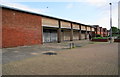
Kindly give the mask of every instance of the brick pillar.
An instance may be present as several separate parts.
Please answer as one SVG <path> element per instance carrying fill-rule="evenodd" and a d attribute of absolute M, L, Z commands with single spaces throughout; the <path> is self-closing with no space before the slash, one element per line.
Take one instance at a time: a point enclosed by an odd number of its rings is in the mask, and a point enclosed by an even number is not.
<path fill-rule="evenodd" d="M 106 31 L 106 35 L 108 36 L 108 31 Z"/>
<path fill-rule="evenodd" d="M 105 29 L 104 35 L 107 36 L 107 31 Z"/>
<path fill-rule="evenodd" d="M 102 34 L 104 38 L 104 36 L 105 32 L 103 28 L 102 30 Z"/>
<path fill-rule="evenodd" d="M 87 39 L 87 26 L 84 27 L 86 28 L 85 35 L 85 39 Z"/>
<path fill-rule="evenodd" d="M 97 28 L 95 28 L 95 38 L 97 34 Z"/>
<path fill-rule="evenodd" d="M 100 36 L 101 34 L 101 26 L 100 28 Z"/>
<path fill-rule="evenodd" d="M 73 41 L 73 26 L 71 22 L 71 32 L 70 37 L 70 41 Z"/>
<path fill-rule="evenodd" d="M 108 37 L 108 30 L 106 32 Z"/>
<path fill-rule="evenodd" d="M 79 25 L 79 40 L 81 40 L 81 25 Z"/>
<path fill-rule="evenodd" d="M 93 38 L 92 30 L 92 27 L 90 27 L 90 33 Z"/>
<path fill-rule="evenodd" d="M 62 32 L 62 40 L 60 41 L 64 41 L 64 29 Z"/>
<path fill-rule="evenodd" d="M 58 43 L 62 42 L 61 41 L 61 24 L 59 19 L 58 22 L 58 26 L 59 24 L 58 33 Z"/>

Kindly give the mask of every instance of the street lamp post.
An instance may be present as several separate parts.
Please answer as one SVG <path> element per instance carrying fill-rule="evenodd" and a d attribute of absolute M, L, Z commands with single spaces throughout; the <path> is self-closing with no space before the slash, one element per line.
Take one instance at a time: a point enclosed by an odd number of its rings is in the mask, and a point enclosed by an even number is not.
<path fill-rule="evenodd" d="M 118 3 L 118 35 L 120 35 L 120 0 Z"/>
<path fill-rule="evenodd" d="M 110 43 L 112 43 L 112 3 L 108 3 L 110 4 Z"/>

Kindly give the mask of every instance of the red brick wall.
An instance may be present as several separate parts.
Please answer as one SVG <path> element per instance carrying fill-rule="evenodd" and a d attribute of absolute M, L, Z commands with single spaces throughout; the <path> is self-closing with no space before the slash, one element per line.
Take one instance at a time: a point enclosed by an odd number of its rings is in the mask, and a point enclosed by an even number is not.
<path fill-rule="evenodd" d="M 103 35 L 104 37 L 107 36 L 107 29 L 105 28 L 103 28 L 103 33 L 104 31 Z"/>
<path fill-rule="evenodd" d="M 42 31 L 41 16 L 34 15 L 21 12 L 9 10 L 7 9 L 3 9 L 2 12 L 2 45 L 3 43 L 2 47 L 11 47 L 18 46 L 31 45 L 38 44 L 42 44 Z"/>
<path fill-rule="evenodd" d="M 107 29 L 105 28 L 100 27 L 96 27 L 95 30 L 96 34 L 99 34 L 104 37 L 108 35 L 107 33 Z"/>
<path fill-rule="evenodd" d="M 2 48 L 2 11 L 0 7 L 0 48 Z"/>

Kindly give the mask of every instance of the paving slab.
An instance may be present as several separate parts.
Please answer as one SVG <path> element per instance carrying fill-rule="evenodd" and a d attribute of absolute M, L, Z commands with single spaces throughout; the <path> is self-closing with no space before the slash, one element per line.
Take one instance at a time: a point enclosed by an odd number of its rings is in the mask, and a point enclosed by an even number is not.
<path fill-rule="evenodd" d="M 32 57 L 40 55 L 42 52 L 47 51 L 59 51 L 67 49 L 69 49 L 69 44 L 71 43 L 70 41 L 66 41 L 66 42 L 59 43 L 53 42 L 55 43 L 44 43 L 43 45 L 39 45 L 25 46 L 14 47 L 8 48 L 3 48 L 2 51 L 2 62 L 3 64 L 8 63 L 13 61 L 22 60 L 23 59 Z M 82 40 L 80 41 L 72 41 L 72 43 L 75 43 L 77 47 L 78 46 L 83 46 L 90 43 L 89 42 L 88 40 Z"/>
<path fill-rule="evenodd" d="M 107 43 L 95 43 L 93 44 L 88 44 L 82 47 L 74 48 L 72 49 L 62 50 L 59 52 L 57 52 L 57 55 L 51 55 L 39 54 L 36 56 L 23 59 L 7 63 L 3 64 L 3 70 L 2 70 L 4 75 L 118 75 L 118 43 L 111 43 L 113 44 Z M 35 52 L 34 55 L 36 55 Z M 14 51 L 17 52 L 19 51 Z M 32 52 L 31 50 L 30 52 Z"/>

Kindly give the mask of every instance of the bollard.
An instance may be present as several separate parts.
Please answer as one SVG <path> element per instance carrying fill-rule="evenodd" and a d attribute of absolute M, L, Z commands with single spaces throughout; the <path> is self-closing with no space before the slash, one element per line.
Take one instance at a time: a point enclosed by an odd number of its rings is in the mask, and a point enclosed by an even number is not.
<path fill-rule="evenodd" d="M 69 43 L 69 47 L 70 49 L 75 47 L 75 44 L 73 43 Z"/>
<path fill-rule="evenodd" d="M 72 42 L 72 48 L 76 47 L 75 46 L 74 42 L 73 44 Z"/>
<path fill-rule="evenodd" d="M 72 47 L 72 44 L 70 42 L 69 46 L 71 50 Z"/>

